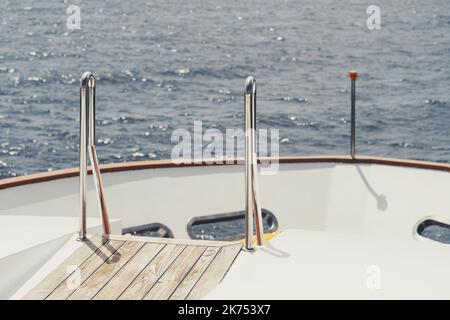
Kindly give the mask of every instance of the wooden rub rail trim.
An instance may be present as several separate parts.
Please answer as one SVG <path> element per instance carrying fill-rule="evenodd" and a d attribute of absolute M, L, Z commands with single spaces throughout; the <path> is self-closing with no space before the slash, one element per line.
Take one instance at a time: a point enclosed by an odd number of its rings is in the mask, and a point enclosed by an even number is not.
<path fill-rule="evenodd" d="M 361 164 L 374 164 L 432 170 L 450 172 L 450 164 L 442 163 L 400 159 L 376 157 L 358 155 L 353 159 L 349 156 L 338 156 L 291 157 L 280 157 L 279 163 L 283 164 L 292 163 L 338 163 Z M 151 160 L 145 161 L 118 163 L 100 165 L 101 173 L 128 171 L 149 169 L 172 168 L 194 167 L 209 166 L 204 162 L 200 163 L 180 164 L 173 163 L 171 160 Z M 79 168 L 70 168 L 49 172 L 39 173 L 30 175 L 4 179 L 0 180 L 0 189 L 3 189 L 36 183 L 66 178 L 77 177 L 79 173 Z M 232 165 L 238 163 L 244 163 L 240 160 L 234 160 L 232 164 L 225 165 Z M 93 174 L 89 168 L 88 174 Z"/>

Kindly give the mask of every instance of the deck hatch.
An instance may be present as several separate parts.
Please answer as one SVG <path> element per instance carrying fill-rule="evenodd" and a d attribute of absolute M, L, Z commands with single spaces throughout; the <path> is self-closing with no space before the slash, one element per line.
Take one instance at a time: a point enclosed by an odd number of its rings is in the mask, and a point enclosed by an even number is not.
<path fill-rule="evenodd" d="M 421 236 L 428 239 L 446 244 L 450 244 L 450 225 L 431 219 L 427 219 L 419 224 L 417 228 L 417 233 Z"/>
<path fill-rule="evenodd" d="M 122 229 L 122 234 L 124 235 L 131 234 L 129 235 L 140 236 L 152 237 L 165 238 L 174 238 L 173 233 L 166 225 L 159 223 L 152 223 L 148 224 L 137 226 Z"/>
<path fill-rule="evenodd" d="M 244 238 L 245 212 L 243 211 L 239 211 L 235 212 L 201 216 L 192 218 L 187 225 L 187 232 L 191 239 L 230 241 L 239 240 Z M 278 221 L 275 215 L 268 210 L 263 208 L 262 213 L 263 227 L 264 233 L 272 233 L 278 230 Z"/>

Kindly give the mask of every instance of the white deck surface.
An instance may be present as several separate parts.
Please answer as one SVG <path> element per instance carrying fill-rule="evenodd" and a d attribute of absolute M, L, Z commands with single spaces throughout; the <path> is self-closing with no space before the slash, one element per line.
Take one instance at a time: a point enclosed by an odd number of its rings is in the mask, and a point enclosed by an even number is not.
<path fill-rule="evenodd" d="M 79 227 L 79 219 L 70 217 L 5 215 L 0 215 L 0 274 L 9 276 L 0 276 L 0 299 L 7 299 L 24 294 L 19 289 L 24 286 L 27 290 L 27 283 L 33 284 L 47 274 L 76 248 L 77 241 L 71 241 L 75 246 L 67 246 L 69 240 L 75 238 Z M 102 229 L 101 219 L 87 218 L 88 233 L 101 233 Z M 113 232 L 119 233 L 121 229 L 121 221 L 117 218 L 110 221 Z"/>
<path fill-rule="evenodd" d="M 79 230 L 79 219 L 72 217 L 32 216 L 28 216 L 0 215 L 0 259 L 32 247 L 66 236 L 68 240 L 69 236 Z M 88 228 L 92 233 L 101 231 L 101 219 L 91 218 L 87 218 L 87 224 Z M 118 220 L 116 219 L 110 223 L 116 225 Z M 115 228 L 120 232 L 120 225 Z"/>
<path fill-rule="evenodd" d="M 373 238 L 335 233 L 295 230 L 286 230 L 272 240 L 269 244 L 253 253 L 243 252 L 237 259 L 221 284 L 204 299 L 350 299 L 387 299 L 398 298 L 413 299 L 417 298 L 430 299 L 450 298 L 450 246 L 432 242 L 428 240 L 404 240 Z"/>

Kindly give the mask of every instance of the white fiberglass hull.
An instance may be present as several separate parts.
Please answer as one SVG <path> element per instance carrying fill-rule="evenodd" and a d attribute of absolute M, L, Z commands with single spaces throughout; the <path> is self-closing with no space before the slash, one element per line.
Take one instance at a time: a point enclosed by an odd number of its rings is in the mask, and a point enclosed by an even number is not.
<path fill-rule="evenodd" d="M 262 249 L 253 255 L 242 253 L 220 287 L 210 294 L 212 298 L 231 298 L 229 290 L 243 279 L 239 277 L 253 270 L 256 279 L 262 271 L 268 278 L 263 280 L 267 290 L 257 290 L 250 280 L 246 285 L 247 290 L 239 290 L 243 298 L 328 298 L 369 297 L 404 298 L 421 296 L 412 294 L 435 287 L 435 298 L 450 298 L 449 277 L 445 272 L 450 264 L 449 246 L 419 237 L 416 226 L 430 217 L 445 224 L 450 221 L 448 190 L 450 174 L 437 165 L 438 169 L 424 165 L 390 165 L 367 161 L 338 161 L 331 159 L 316 161 L 281 161 L 278 174 L 259 176 L 261 206 L 276 215 L 281 233 L 271 241 L 278 251 L 289 253 L 291 259 L 273 258 Z M 118 233 L 124 228 L 158 222 L 167 226 L 176 238 L 188 238 L 187 225 L 192 218 L 242 210 L 244 201 L 243 167 L 239 165 L 216 166 L 150 166 L 136 170 L 112 170 L 103 174 L 106 200 L 110 217 L 113 222 L 113 232 Z M 1 298 L 18 297 L 17 290 L 25 290 L 27 283 L 51 256 L 63 248 L 78 228 L 78 177 L 68 174 L 52 180 L 32 183 L 10 183 L 0 191 L 1 243 L 15 242 L 15 249 L 4 245 L 0 250 L 0 274 L 17 274 L 13 280 L 2 277 Z M 386 271 L 383 282 L 384 293 L 373 294 L 367 286 L 367 269 L 372 265 L 379 266 L 382 273 Z M 90 226 L 100 231 L 99 211 L 91 178 L 88 195 L 88 216 L 92 218 Z M 407 287 L 407 276 L 394 277 L 402 269 L 389 267 L 394 266 L 410 267 L 411 281 L 416 287 Z M 297 279 L 287 291 L 281 291 L 280 287 L 288 277 Z M 414 277 L 425 280 L 428 274 L 441 279 L 442 285 L 436 280 L 414 282 Z M 359 265 L 358 274 L 350 265 Z M 355 283 L 355 286 L 342 286 L 342 283 Z M 33 257 L 34 264 L 24 263 Z M 59 244 L 51 243 L 56 239 L 62 239 Z M 47 224 L 41 219 L 54 219 Z M 374 262 L 369 261 L 373 253 Z M 336 276 L 339 280 L 329 280 Z"/>

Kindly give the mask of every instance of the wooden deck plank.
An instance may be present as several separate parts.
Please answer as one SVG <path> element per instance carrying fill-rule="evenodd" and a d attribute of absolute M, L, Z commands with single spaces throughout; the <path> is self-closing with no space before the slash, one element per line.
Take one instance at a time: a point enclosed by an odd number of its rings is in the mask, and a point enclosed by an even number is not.
<path fill-rule="evenodd" d="M 188 295 L 186 299 L 193 300 L 202 298 L 215 287 L 221 282 L 224 277 L 242 248 L 242 244 L 234 244 L 236 245 L 223 247 L 202 275 L 201 277 Z"/>
<path fill-rule="evenodd" d="M 87 279 L 79 288 L 75 290 L 69 298 L 71 300 L 85 300 L 92 299 L 108 282 L 145 244 L 144 242 L 139 242 L 129 241 L 124 244 Z"/>
<path fill-rule="evenodd" d="M 240 242 L 224 241 L 200 240 L 183 239 L 163 238 L 158 238 L 141 236 L 127 235 L 103 235 L 104 238 L 112 240 L 129 241 L 140 241 L 152 243 L 178 244 L 183 245 L 204 246 L 211 247 L 216 246 L 221 247 L 231 245 L 235 245 Z"/>
<path fill-rule="evenodd" d="M 198 299 L 203 297 L 222 280 L 240 251 L 242 245 L 234 242 L 221 242 L 207 241 L 164 239 L 127 236 L 97 236 L 86 242 L 23 298 L 26 299 L 175 299 Z"/>
<path fill-rule="evenodd" d="M 216 256 L 221 249 L 220 247 L 208 247 L 197 262 L 178 286 L 174 292 L 169 299 L 172 300 L 179 300 L 186 299 L 187 296 L 194 287 L 204 272 Z"/>
<path fill-rule="evenodd" d="M 47 298 L 49 300 L 62 300 L 67 298 L 93 273 L 112 255 L 124 244 L 124 241 L 117 241 L 111 240 L 106 243 L 102 246 L 92 255 L 84 262 L 80 265 L 76 271 L 74 272 L 51 293 Z"/>
<path fill-rule="evenodd" d="M 160 278 L 150 290 L 144 298 L 147 300 L 149 299 L 164 300 L 168 299 L 172 294 L 191 269 L 196 263 L 207 248 L 200 246 L 188 246 Z"/>
<path fill-rule="evenodd" d="M 23 298 L 25 300 L 40 300 L 44 299 L 48 296 L 63 282 L 69 277 L 72 271 L 73 271 L 84 262 L 101 247 L 103 241 L 107 241 L 98 235 L 94 235 L 89 239 L 69 257 L 52 272 L 45 277 L 40 283 Z"/>
<path fill-rule="evenodd" d="M 164 248 L 154 259 L 151 263 L 146 266 L 139 275 L 122 294 L 118 299 L 125 300 L 133 299 L 131 300 L 142 299 L 164 273 L 172 264 L 179 255 L 185 250 L 186 246 L 184 245 L 167 244 Z"/>
<path fill-rule="evenodd" d="M 118 299 L 119 297 L 131 283 L 165 246 L 165 244 L 139 242 L 135 242 L 143 244 L 143 246 L 129 261 L 93 298 L 95 300 L 107 300 Z"/>

